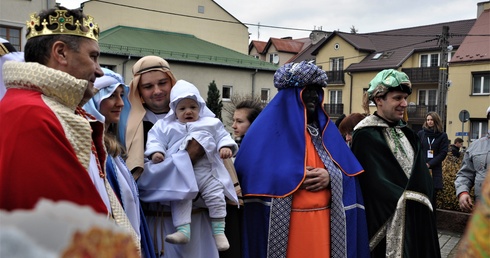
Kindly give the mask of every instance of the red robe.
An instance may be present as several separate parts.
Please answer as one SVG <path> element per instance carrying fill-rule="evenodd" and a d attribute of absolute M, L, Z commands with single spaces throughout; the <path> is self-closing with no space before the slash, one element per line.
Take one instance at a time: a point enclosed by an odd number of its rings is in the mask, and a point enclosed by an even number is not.
<path fill-rule="evenodd" d="M 92 181 L 87 171 L 77 158 L 75 150 L 68 140 L 61 124 L 54 112 L 45 103 L 41 97 L 41 93 L 35 91 L 20 89 L 9 89 L 0 104 L 0 209 L 12 210 L 17 209 L 32 209 L 41 197 L 53 200 L 66 200 L 82 205 L 88 205 L 99 213 L 108 214 L 107 209 Z"/>

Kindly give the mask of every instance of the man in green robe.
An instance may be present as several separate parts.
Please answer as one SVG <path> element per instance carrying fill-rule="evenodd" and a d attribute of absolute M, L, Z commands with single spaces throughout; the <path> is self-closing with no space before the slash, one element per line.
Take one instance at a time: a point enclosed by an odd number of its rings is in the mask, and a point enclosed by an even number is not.
<path fill-rule="evenodd" d="M 411 84 L 406 74 L 392 69 L 380 71 L 370 83 L 364 105 L 366 110 L 371 100 L 376 106 L 376 112 L 362 120 L 354 129 L 352 145 L 352 150 L 364 169 L 364 173 L 359 176 L 359 180 L 364 198 L 367 218 L 371 257 L 441 257 L 435 218 L 435 204 L 431 203 L 433 192 L 433 184 L 431 176 L 425 163 L 424 155 L 421 151 L 420 141 L 415 133 L 407 127 L 403 119 L 407 105 L 407 98 L 411 93 Z"/>

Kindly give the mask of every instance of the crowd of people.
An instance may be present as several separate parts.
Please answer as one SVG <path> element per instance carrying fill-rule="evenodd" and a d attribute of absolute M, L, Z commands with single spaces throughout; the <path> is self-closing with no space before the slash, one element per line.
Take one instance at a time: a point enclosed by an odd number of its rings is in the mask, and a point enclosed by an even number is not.
<path fill-rule="evenodd" d="M 353 113 L 334 123 L 322 107 L 327 78 L 326 72 L 311 62 L 287 63 L 275 71 L 273 84 L 279 91 L 268 105 L 252 100 L 245 100 L 235 106 L 231 135 L 206 104 L 199 91 L 192 83 L 175 78 L 169 63 L 161 57 L 151 55 L 140 58 L 132 68 L 132 79 L 128 87 L 120 74 L 99 66 L 98 27 L 91 16 L 86 15 L 79 9 L 57 7 L 34 14 L 27 28 L 27 43 L 22 57 L 2 39 L 2 71 L 5 88 L 0 88 L 0 121 L 9 121 L 0 134 L 0 210 L 32 209 L 40 199 L 63 200 L 90 207 L 96 212 L 107 217 L 129 234 L 141 257 L 197 258 L 236 257 L 250 258 L 275 257 L 441 257 L 436 222 L 436 195 L 443 187 L 442 164 L 448 152 L 460 156 L 463 140 L 457 137 L 451 147 L 441 119 L 436 112 L 428 112 L 422 131 L 414 132 L 404 121 L 408 97 L 412 92 L 412 84 L 405 73 L 392 69 L 382 70 L 370 82 L 364 100 L 365 113 Z M 456 194 L 462 211 L 475 212 L 467 230 L 464 244 L 467 253 L 488 252 L 489 189 L 490 133 L 468 146 L 455 180 Z M 475 187 L 476 206 L 469 193 Z M 369 103 L 374 103 L 376 111 L 370 115 Z M 486 116 L 490 123 L 490 106 Z M 485 224 L 487 232 L 478 226 Z"/>

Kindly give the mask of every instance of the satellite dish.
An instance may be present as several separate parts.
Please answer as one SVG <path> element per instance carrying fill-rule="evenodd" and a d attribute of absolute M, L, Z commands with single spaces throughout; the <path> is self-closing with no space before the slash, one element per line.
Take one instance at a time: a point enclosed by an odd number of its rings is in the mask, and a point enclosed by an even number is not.
<path fill-rule="evenodd" d="M 273 58 L 273 64 L 277 64 L 275 65 L 279 64 L 279 56 L 278 55 L 274 55 Z"/>

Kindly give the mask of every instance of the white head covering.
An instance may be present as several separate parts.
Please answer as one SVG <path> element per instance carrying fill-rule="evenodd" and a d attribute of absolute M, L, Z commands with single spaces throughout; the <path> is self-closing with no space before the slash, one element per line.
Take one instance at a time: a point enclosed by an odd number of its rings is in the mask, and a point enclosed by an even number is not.
<path fill-rule="evenodd" d="M 17 52 L 17 51 L 10 43 L 10 42 L 2 38 L 0 38 L 0 100 L 2 99 L 6 92 L 6 88 L 3 79 L 3 64 L 7 61 L 15 61 L 24 62 L 24 53 L 22 52 Z"/>
<path fill-rule="evenodd" d="M 123 85 L 124 87 L 124 82 L 122 76 L 116 73 L 111 70 L 104 68 L 102 68 L 103 72 L 104 72 L 104 76 L 96 79 L 94 86 L 97 92 L 83 107 L 87 112 L 94 116 L 97 120 L 101 122 L 105 122 L 105 118 L 100 112 L 100 103 L 105 99 L 111 96 L 118 86 Z"/>
<path fill-rule="evenodd" d="M 206 102 L 204 100 L 201 96 L 198 89 L 192 84 L 184 80 L 178 80 L 171 90 L 170 95 L 170 112 L 166 115 L 164 119 L 168 121 L 175 120 L 176 118 L 175 113 L 175 109 L 178 103 L 183 99 L 189 98 L 194 100 L 198 103 L 200 108 L 199 117 L 215 117 L 215 114 L 206 106 Z"/>

